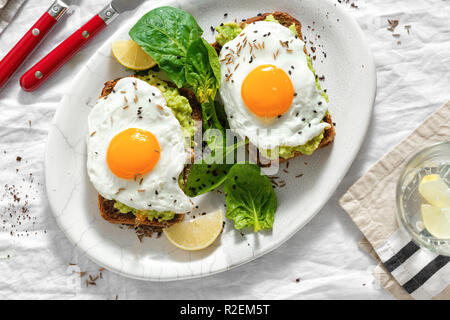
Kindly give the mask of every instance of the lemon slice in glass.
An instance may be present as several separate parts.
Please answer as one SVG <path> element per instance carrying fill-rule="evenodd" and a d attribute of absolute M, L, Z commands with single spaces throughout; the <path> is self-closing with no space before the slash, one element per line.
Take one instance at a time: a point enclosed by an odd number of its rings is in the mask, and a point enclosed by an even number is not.
<path fill-rule="evenodd" d="M 450 239 L 450 208 L 438 208 L 428 204 L 423 204 L 421 207 L 422 219 L 425 227 L 430 234 L 439 239 Z"/>
<path fill-rule="evenodd" d="M 157 64 L 150 55 L 145 52 L 137 43 L 132 40 L 125 40 L 123 41 L 116 41 L 112 43 L 112 52 L 117 61 L 122 65 L 127 68 L 134 70 L 146 70 L 151 68 Z"/>
<path fill-rule="evenodd" d="M 418 188 L 419 192 L 426 201 L 430 204 L 436 207 L 441 208 L 446 208 L 450 207 L 450 190 L 448 186 L 444 180 L 440 176 L 436 174 L 431 174 L 424 177 L 421 181 Z"/>
<path fill-rule="evenodd" d="M 200 216 L 193 220 L 183 222 L 164 229 L 163 231 L 169 241 L 176 246 L 181 249 L 189 251 L 197 251 L 209 247 L 217 238 L 221 234 L 223 226 L 223 214 L 222 210 L 218 210 L 218 211 L 201 216 Z"/>

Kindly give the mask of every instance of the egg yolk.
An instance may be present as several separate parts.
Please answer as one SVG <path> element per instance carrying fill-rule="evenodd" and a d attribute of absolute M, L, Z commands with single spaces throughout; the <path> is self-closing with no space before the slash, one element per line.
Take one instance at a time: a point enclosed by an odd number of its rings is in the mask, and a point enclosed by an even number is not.
<path fill-rule="evenodd" d="M 134 128 L 130 128 L 123 131 L 114 136 L 110 143 L 107 151 L 106 160 L 109 168 L 113 174 L 120 178 L 127 179 L 134 179 L 138 176 L 145 175 L 153 169 L 157 163 L 160 157 L 161 149 L 158 141 L 154 135 L 148 131 Z"/>
<path fill-rule="evenodd" d="M 243 82 L 241 89 L 241 95 L 245 104 L 250 111 L 257 116 L 271 118 L 284 114 L 291 106 L 294 95 L 294 88 L 291 80 L 285 71 L 273 65 L 261 65 L 252 70 L 246 77 Z"/>

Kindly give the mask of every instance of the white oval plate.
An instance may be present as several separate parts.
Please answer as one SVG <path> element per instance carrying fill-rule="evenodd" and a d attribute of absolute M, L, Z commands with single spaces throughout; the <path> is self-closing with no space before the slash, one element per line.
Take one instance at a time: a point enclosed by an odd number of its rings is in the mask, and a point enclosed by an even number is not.
<path fill-rule="evenodd" d="M 322 60 L 322 53 L 317 52 L 318 57 L 314 64 L 318 75 L 327 75 L 324 84 L 330 97 L 330 111 L 337 126 L 337 136 L 333 145 L 315 152 L 313 156 L 298 158 L 290 162 L 289 174 L 280 171 L 279 176 L 287 182 L 287 187 L 277 190 L 279 206 L 272 232 L 248 233 L 244 234 L 233 229 L 233 223 L 228 220 L 221 238 L 208 249 L 198 252 L 186 252 L 176 248 L 163 237 L 159 239 L 147 238 L 140 244 L 133 230 L 123 229 L 102 220 L 97 207 L 97 194 L 86 175 L 86 156 L 87 116 L 100 93 L 105 81 L 127 75 L 123 67 L 116 62 L 110 51 L 111 42 L 117 39 L 127 39 L 128 31 L 141 16 L 156 5 L 150 1 L 144 4 L 133 18 L 109 39 L 87 63 L 73 81 L 72 87 L 63 98 L 54 118 L 48 140 L 45 165 L 48 196 L 56 220 L 71 242 L 98 264 L 122 275 L 138 279 L 160 281 L 192 278 L 217 273 L 248 262 L 278 247 L 306 224 L 323 206 L 333 193 L 345 175 L 362 144 L 370 121 L 376 90 L 376 74 L 373 59 L 362 32 L 354 20 L 331 2 L 311 0 L 296 1 L 284 0 L 255 0 L 251 1 L 233 0 L 192 0 L 158 2 L 157 6 L 164 4 L 180 7 L 192 13 L 204 30 L 204 36 L 212 42 L 213 36 L 209 26 L 215 26 L 226 20 L 240 19 L 256 16 L 259 12 L 286 11 L 303 23 L 303 32 L 308 40 L 320 33 L 320 38 L 314 41 L 316 46 L 321 44 L 328 57 Z M 194 200 L 199 206 L 197 212 L 210 211 L 223 206 L 223 196 L 214 192 Z M 294 178 L 300 173 L 305 175 L 301 178 Z M 224 19 L 224 12 L 229 15 Z"/>

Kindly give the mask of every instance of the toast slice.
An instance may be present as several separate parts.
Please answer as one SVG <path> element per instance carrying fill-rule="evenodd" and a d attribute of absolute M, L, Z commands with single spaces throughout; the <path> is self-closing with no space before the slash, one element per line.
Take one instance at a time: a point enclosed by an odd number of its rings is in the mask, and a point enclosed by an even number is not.
<path fill-rule="evenodd" d="M 240 24 L 241 29 L 247 24 L 259 21 L 264 21 L 268 15 L 272 15 L 282 25 L 289 28 L 294 23 L 299 37 L 303 42 L 304 40 L 301 30 L 301 23 L 296 19 L 287 13 L 283 12 L 275 11 L 276 12 L 266 13 L 244 20 Z M 334 140 L 336 134 L 333 122 L 331 116 L 328 114 L 323 120 L 328 123 L 331 127 L 324 131 L 324 137 L 321 142 L 318 148 L 322 148 L 331 144 Z M 260 166 L 266 166 L 270 165 L 270 160 L 266 159 L 258 152 L 257 156 L 254 154 L 250 155 L 255 158 Z M 287 159 L 283 158 L 279 158 L 278 162 L 282 163 L 290 160 L 294 158 L 302 155 L 302 153 L 295 151 L 293 157 Z M 222 47 L 219 43 L 215 42 L 213 45 L 219 55 Z M 305 54 L 309 55 L 305 45 L 304 50 Z M 249 148 L 249 150 L 253 150 L 256 148 Z"/>
<path fill-rule="evenodd" d="M 139 233 L 146 235 L 150 235 L 154 232 L 160 232 L 162 229 L 183 221 L 184 217 L 184 214 L 176 214 L 172 220 L 160 222 L 156 220 L 151 221 L 146 219 L 145 221 L 140 220 L 131 212 L 124 214 L 119 212 L 114 206 L 115 201 L 106 199 L 99 194 L 98 195 L 98 206 L 102 217 L 107 221 L 114 224 L 118 224 L 127 225 L 140 228 Z M 187 98 L 193 111 L 192 114 L 193 121 L 202 121 L 202 115 L 201 106 L 195 97 L 195 94 L 190 90 L 182 88 L 183 89 L 178 89 L 181 95 Z M 106 82 L 99 98 L 105 97 L 111 93 L 117 83 L 121 79 L 117 79 Z M 168 83 L 169 86 L 174 87 L 176 86 L 172 83 Z"/>

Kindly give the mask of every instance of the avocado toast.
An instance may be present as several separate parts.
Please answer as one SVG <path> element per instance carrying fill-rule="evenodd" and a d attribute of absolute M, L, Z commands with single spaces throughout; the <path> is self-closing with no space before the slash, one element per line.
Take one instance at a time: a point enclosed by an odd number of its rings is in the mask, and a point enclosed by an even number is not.
<path fill-rule="evenodd" d="M 303 41 L 303 37 L 301 31 L 301 23 L 290 15 L 288 13 L 275 11 L 276 12 L 260 14 L 256 17 L 245 19 L 238 25 L 235 24 L 237 31 L 233 30 L 232 23 L 230 23 L 231 27 L 225 32 L 221 33 L 227 26 L 222 24 L 218 29 L 219 33 L 217 40 L 213 45 L 220 56 L 223 44 L 235 38 L 239 33 L 243 29 L 249 24 L 260 21 L 275 21 L 294 32 L 293 28 L 294 28 L 299 38 Z M 333 122 L 328 111 L 322 121 L 329 124 L 329 128 L 325 129 L 321 137 L 316 137 L 311 143 L 314 147 L 311 151 L 305 154 L 309 154 L 316 149 L 324 147 L 332 143 L 336 134 L 335 131 Z M 262 155 L 264 154 L 261 149 L 256 156 L 255 151 L 254 153 L 255 148 L 249 148 L 253 158 L 257 159 L 259 166 L 265 166 L 271 162 L 267 159 Z M 300 151 L 294 149 L 293 147 L 288 154 L 288 156 L 279 157 L 278 162 L 284 162 L 304 154 Z M 321 89 L 317 79 L 317 75 L 315 75 L 317 86 L 324 96 L 327 96 Z M 310 59 L 307 53 L 306 46 L 303 47 L 304 51 L 308 58 Z M 313 71 L 311 63 L 311 70 L 315 74 L 314 69 Z"/>
<path fill-rule="evenodd" d="M 111 223 L 127 225 L 136 227 L 138 226 L 147 233 L 158 232 L 167 227 L 182 222 L 184 218 L 184 214 L 177 214 L 170 220 L 162 220 L 160 221 L 156 219 L 151 220 L 149 219 L 141 219 L 131 211 L 127 212 L 118 209 L 115 200 L 110 200 L 106 199 L 99 194 L 98 195 L 98 204 L 101 215 L 105 220 Z M 202 117 L 201 108 L 192 91 L 182 88 L 177 90 L 181 95 L 187 99 L 192 109 L 192 121 L 201 121 Z M 120 79 L 117 79 L 106 82 L 99 98 L 107 97 L 113 91 L 115 86 Z M 168 82 L 167 85 L 172 88 L 177 88 L 173 83 Z"/>

